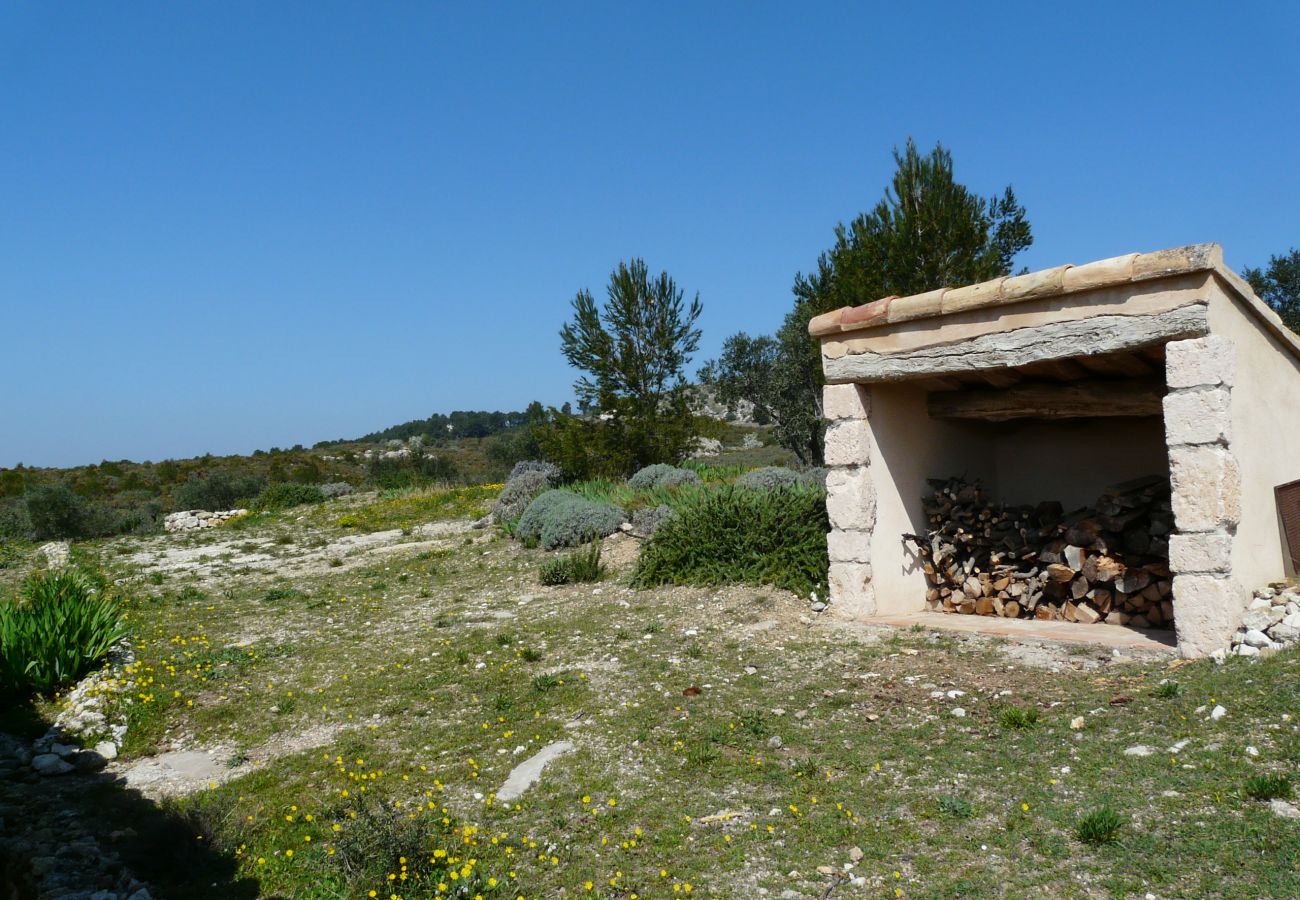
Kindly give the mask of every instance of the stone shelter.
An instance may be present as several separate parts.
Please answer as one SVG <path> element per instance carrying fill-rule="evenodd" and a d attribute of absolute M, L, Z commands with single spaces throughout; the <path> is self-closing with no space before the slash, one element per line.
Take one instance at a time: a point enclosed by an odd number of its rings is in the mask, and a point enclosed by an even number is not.
<path fill-rule="evenodd" d="M 958 476 L 978 482 L 1003 504 L 1033 504 L 1054 499 L 1066 511 L 1086 505 L 1113 485 L 1140 479 L 1163 482 L 1173 531 L 1138 539 L 1167 552 L 1167 560 L 1101 586 L 1074 574 L 1085 554 L 1106 561 L 1106 534 L 1094 549 L 1063 548 L 1064 538 L 1044 551 L 1063 575 L 1062 602 L 1037 618 L 1059 617 L 1060 609 L 1097 611 L 1128 597 L 1122 589 L 1157 591 L 1172 617 L 1180 654 L 1200 657 L 1227 646 L 1255 589 L 1294 573 L 1275 499 L 1274 488 L 1300 479 L 1300 456 L 1289 439 L 1300 431 L 1300 342 L 1240 276 L 1224 266 L 1219 244 L 1203 244 L 1055 268 L 907 297 L 891 297 L 814 317 L 808 329 L 820 342 L 825 392 L 831 605 L 842 615 L 861 620 L 934 608 L 937 592 L 915 547 L 903 536 L 930 528 L 923 502 L 929 480 Z M 1006 580 L 1046 576 L 1016 570 Z M 970 603 L 958 587 L 955 599 L 963 609 Z M 985 579 L 978 567 L 958 574 Z M 1037 557 L 1020 564 L 1039 571 Z"/>

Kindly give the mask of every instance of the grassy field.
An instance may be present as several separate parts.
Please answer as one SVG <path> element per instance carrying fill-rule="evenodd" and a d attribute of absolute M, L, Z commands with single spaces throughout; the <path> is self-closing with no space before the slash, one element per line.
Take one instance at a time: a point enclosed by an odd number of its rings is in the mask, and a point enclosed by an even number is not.
<path fill-rule="evenodd" d="M 755 588 L 634 590 L 625 584 L 636 542 L 620 535 L 606 545 L 610 577 L 598 585 L 540 588 L 536 571 L 547 554 L 467 526 L 493 493 L 488 490 L 352 497 L 199 534 L 114 539 L 78 545 L 77 554 L 130 586 L 138 657 L 126 750 L 113 769 L 131 778 L 154 754 L 210 750 L 211 768 L 194 784 L 144 784 L 203 853 L 124 848 L 126 856 L 161 897 L 677 897 L 1292 897 L 1300 895 L 1300 826 L 1249 795 L 1261 774 L 1293 775 L 1300 760 L 1300 662 L 1294 653 L 1225 664 L 1115 659 L 1103 649 L 1033 647 L 917 630 L 902 632 L 810 620 L 806 598 Z M 516 803 L 497 802 L 494 793 L 518 763 L 560 739 L 573 744 Z M 116 788 L 86 798 L 108 827 L 144 834 L 156 807 L 127 802 Z"/>

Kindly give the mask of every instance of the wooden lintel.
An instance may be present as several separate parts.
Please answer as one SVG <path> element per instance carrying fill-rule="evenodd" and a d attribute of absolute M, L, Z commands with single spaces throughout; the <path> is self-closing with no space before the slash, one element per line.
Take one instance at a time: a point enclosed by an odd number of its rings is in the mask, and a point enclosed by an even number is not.
<path fill-rule="evenodd" d="M 939 419 L 969 419 L 997 422 L 1027 418 L 1054 420 L 1105 417 L 1140 417 L 1161 415 L 1165 386 L 1161 378 L 1119 380 L 1091 380 L 1066 383 L 1023 383 L 1004 390 L 970 390 L 931 392 L 928 399 L 929 416 Z"/>
<path fill-rule="evenodd" d="M 1080 357 L 1078 360 L 1081 365 L 1095 373 L 1105 375 L 1121 375 L 1129 377 L 1146 377 L 1154 374 L 1154 368 L 1139 355 L 1134 353 L 1089 357 Z"/>

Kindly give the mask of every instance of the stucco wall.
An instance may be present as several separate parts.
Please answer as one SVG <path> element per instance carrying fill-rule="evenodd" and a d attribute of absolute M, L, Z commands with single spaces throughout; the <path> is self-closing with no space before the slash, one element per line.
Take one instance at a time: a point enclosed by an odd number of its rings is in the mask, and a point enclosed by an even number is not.
<path fill-rule="evenodd" d="M 872 575 L 878 615 L 922 610 L 926 591 L 925 577 L 906 550 L 901 535 L 906 532 L 919 533 L 927 527 L 920 505 L 928 478 L 961 475 L 990 484 L 996 479 L 993 446 L 976 425 L 934 420 L 927 413 L 927 391 L 907 384 L 872 385 L 872 406 L 869 421 L 872 434 L 870 468 L 876 491 L 876 521 L 872 539 Z"/>
<path fill-rule="evenodd" d="M 1168 475 L 1168 459 L 1162 417 L 1070 420 L 1060 422 L 1008 423 L 995 428 L 992 437 L 996 450 L 996 481 L 992 486 L 998 501 L 1011 504 L 1034 504 L 1046 500 L 1059 500 L 1067 510 L 1093 504 L 1105 488 L 1123 481 L 1153 475 Z"/>
<path fill-rule="evenodd" d="M 1228 339 L 1235 348 L 1236 381 L 1231 394 L 1231 447 L 1241 475 L 1241 516 L 1233 542 L 1231 569 L 1234 580 L 1248 591 L 1292 573 L 1276 511 L 1273 487 L 1300 478 L 1300 378 L 1300 366 L 1293 355 L 1253 317 L 1245 307 L 1216 284 L 1209 309 L 1210 332 Z"/>

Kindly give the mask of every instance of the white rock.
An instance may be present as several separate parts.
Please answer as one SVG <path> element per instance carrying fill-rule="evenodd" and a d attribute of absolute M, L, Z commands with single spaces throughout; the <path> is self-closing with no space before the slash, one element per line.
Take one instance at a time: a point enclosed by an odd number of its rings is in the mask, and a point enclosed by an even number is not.
<path fill-rule="evenodd" d="M 1210 720 L 1217 720 L 1221 719 L 1227 715 L 1227 710 L 1221 705 L 1216 705 L 1211 711 L 1209 716 Z"/>
<path fill-rule="evenodd" d="M 1280 799 L 1274 799 L 1270 801 L 1270 808 L 1274 814 L 1284 818 L 1293 819 L 1300 819 L 1300 808 L 1290 802 Z"/>
<path fill-rule="evenodd" d="M 1070 728 L 1073 730 L 1080 730 L 1084 728 L 1085 724 L 1085 720 L 1083 716 L 1077 716 L 1070 721 Z"/>
<path fill-rule="evenodd" d="M 963 708 L 957 707 L 952 710 L 952 715 L 955 717 L 961 718 L 966 716 L 966 712 Z"/>
<path fill-rule="evenodd" d="M 548 745 L 516 767 L 496 794 L 497 799 L 503 802 L 513 802 L 538 781 L 545 767 L 555 759 L 574 750 L 576 745 L 569 741 L 558 741 Z"/>
<path fill-rule="evenodd" d="M 1234 649 L 1235 654 L 1242 657 L 1254 657 L 1259 655 L 1260 651 L 1258 648 L 1245 644 L 1240 644 Z"/>
<path fill-rule="evenodd" d="M 1124 749 L 1124 756 L 1145 757 L 1153 755 L 1155 751 L 1151 748 L 1145 745 L 1135 745 Z"/>
<path fill-rule="evenodd" d="M 51 776 L 65 774 L 73 770 L 73 766 L 54 753 L 44 753 L 33 757 L 31 763 L 32 768 L 39 774 L 45 776 Z"/>
<path fill-rule="evenodd" d="M 1245 752 L 1249 755 L 1253 757 L 1259 757 L 1259 752 L 1257 748 L 1249 745 L 1245 748 Z"/>
<path fill-rule="evenodd" d="M 106 740 L 98 743 L 94 746 L 94 751 L 107 760 L 112 760 L 116 758 L 118 754 L 117 746 L 111 741 Z"/>

